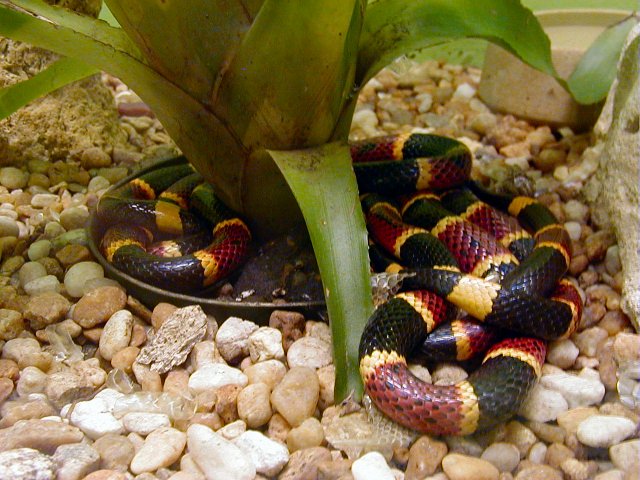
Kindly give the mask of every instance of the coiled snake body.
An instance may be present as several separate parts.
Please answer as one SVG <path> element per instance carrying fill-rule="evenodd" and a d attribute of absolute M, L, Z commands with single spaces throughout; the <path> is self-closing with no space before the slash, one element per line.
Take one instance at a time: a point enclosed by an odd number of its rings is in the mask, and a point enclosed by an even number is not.
<path fill-rule="evenodd" d="M 581 299 L 573 283 L 563 278 L 570 261 L 570 238 L 546 207 L 529 197 L 510 198 L 493 195 L 468 182 L 472 162 L 470 151 L 458 141 L 434 135 L 415 134 L 377 138 L 353 144 L 351 150 L 360 191 L 366 193 L 361 198 L 370 235 L 376 245 L 371 252 L 373 265 L 391 272 L 404 271 L 413 273 L 403 281 L 402 291 L 376 309 L 362 333 L 359 353 L 361 374 L 366 392 L 381 411 L 403 426 L 431 434 L 466 435 L 513 417 L 540 374 L 545 355 L 545 340 L 567 337 L 574 331 L 581 316 Z M 102 197 L 97 210 L 98 216 L 113 225 L 104 235 L 101 247 L 106 258 L 118 268 L 146 282 L 179 291 L 192 291 L 212 284 L 243 263 L 251 236 L 245 224 L 216 200 L 211 189 L 186 162 L 147 174 Z M 490 346 L 480 367 L 467 379 L 450 386 L 425 384 L 410 372 L 405 358 L 417 351 L 447 353 L 461 361 Z M 187 241 L 152 243 L 165 232 L 187 236 Z M 477 323 L 453 319 L 456 307 L 468 313 Z M 210 235 L 202 233 L 203 217 L 214 226 Z M 508 212 L 511 216 L 489 207 L 479 197 Z M 401 195 L 400 201 L 386 197 Z"/>

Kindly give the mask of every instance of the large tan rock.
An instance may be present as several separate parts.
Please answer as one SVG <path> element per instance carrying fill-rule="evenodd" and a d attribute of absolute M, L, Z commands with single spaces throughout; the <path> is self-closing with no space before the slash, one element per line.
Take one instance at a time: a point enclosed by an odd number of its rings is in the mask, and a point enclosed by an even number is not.
<path fill-rule="evenodd" d="M 99 74 L 66 86 L 44 97 L 34 101 L 0 122 L 0 165 L 19 165 L 32 159 L 63 160 L 70 156 L 79 158 L 84 150 L 93 147 L 106 147 L 124 145 L 126 141 L 126 134 L 119 125 L 117 112 L 112 94 L 102 83 Z M 0 37 L 0 88 L 28 79 L 42 70 L 59 58 L 56 54 L 23 43 Z M 96 17 L 102 5 L 101 0 L 74 0 L 52 1 L 48 2 Z"/>
<path fill-rule="evenodd" d="M 640 82 L 639 78 L 640 48 L 640 26 L 636 26 L 631 32 L 627 43 L 627 47 L 620 60 L 617 79 L 608 97 L 602 113 L 594 129 L 597 141 L 600 145 L 599 168 L 596 174 L 586 186 L 583 193 L 592 206 L 592 220 L 602 228 L 613 228 L 618 240 L 621 261 L 624 278 L 622 309 L 631 319 L 636 329 L 639 330 L 640 312 L 640 245 L 639 183 L 640 141 Z"/>

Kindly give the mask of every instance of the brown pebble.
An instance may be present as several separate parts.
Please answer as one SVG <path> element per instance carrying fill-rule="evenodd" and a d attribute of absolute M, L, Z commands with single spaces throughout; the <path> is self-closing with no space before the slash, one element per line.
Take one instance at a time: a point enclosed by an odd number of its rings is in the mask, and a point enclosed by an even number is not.
<path fill-rule="evenodd" d="M 554 443 L 548 446 L 545 457 L 545 462 L 549 465 L 555 468 L 559 468 L 562 463 L 569 458 L 575 458 L 574 452 L 563 444 Z"/>
<path fill-rule="evenodd" d="M 613 350 L 614 338 L 609 338 L 598 346 L 597 353 L 598 367 L 598 371 L 601 380 L 607 390 L 613 391 L 616 389 L 617 381 L 617 366 L 614 359 Z"/>
<path fill-rule="evenodd" d="M 609 336 L 613 336 L 620 332 L 621 332 L 630 327 L 630 321 L 628 317 L 625 313 L 620 310 L 616 310 L 612 311 L 608 311 L 599 322 L 598 326 L 606 330 Z"/>
<path fill-rule="evenodd" d="M 25 308 L 24 314 L 25 318 L 29 321 L 32 329 L 35 330 L 41 329 L 53 323 L 58 322 L 64 319 L 72 304 L 63 296 L 56 292 L 45 292 L 31 297 Z"/>
<path fill-rule="evenodd" d="M 614 358 L 618 365 L 624 366 L 630 362 L 637 361 L 640 357 L 640 335 L 638 334 L 626 333 L 622 332 L 616 335 L 613 347 L 614 351 Z"/>
<path fill-rule="evenodd" d="M 135 361 L 131 368 L 137 381 L 141 386 L 143 391 L 154 392 L 158 392 L 162 391 L 162 380 L 159 373 L 151 370 L 149 366 L 140 364 Z"/>
<path fill-rule="evenodd" d="M 217 389 L 216 392 L 218 399 L 215 408 L 216 413 L 221 417 L 225 424 L 231 423 L 239 418 L 237 408 L 237 397 L 242 388 L 241 386 L 233 384 L 225 385 Z"/>
<path fill-rule="evenodd" d="M 83 480 L 127 480 L 129 477 L 123 473 L 114 470 L 110 470 L 102 469 L 103 470 L 98 470 L 91 473 L 81 479 Z"/>
<path fill-rule="evenodd" d="M 176 310 L 179 308 L 169 303 L 161 302 L 156 305 L 153 310 L 151 316 L 150 321 L 155 330 L 157 331 L 168 317 Z"/>
<path fill-rule="evenodd" d="M 83 329 L 83 336 L 88 340 L 98 345 L 103 329 L 100 327 L 97 328 Z"/>
<path fill-rule="evenodd" d="M 322 461 L 317 464 L 318 470 L 317 480 L 337 480 L 341 479 L 345 480 L 348 478 L 353 478 L 351 474 L 351 467 L 354 461 L 347 458 L 339 458 L 327 461 Z"/>
<path fill-rule="evenodd" d="M 50 420 L 33 419 L 29 420 L 23 420 L 8 428 L 0 429 L 0 452 L 17 448 L 33 448 L 39 450 L 44 453 L 52 454 L 59 445 L 70 443 L 78 443 L 84 438 L 84 434 L 76 427 L 60 422 Z"/>
<path fill-rule="evenodd" d="M 419 480 L 434 473 L 447 453 L 448 449 L 446 443 L 433 439 L 428 436 L 422 436 L 414 442 L 409 451 L 409 456 L 408 463 L 405 475 L 405 480 Z"/>
<path fill-rule="evenodd" d="M 135 322 L 132 328 L 131 338 L 128 346 L 137 347 L 141 347 L 147 340 L 147 336 L 145 328 L 141 325 Z"/>
<path fill-rule="evenodd" d="M 296 451 L 290 456 L 288 464 L 278 476 L 278 480 L 289 480 L 316 479 L 318 476 L 318 466 L 324 462 L 331 461 L 331 453 L 326 447 L 312 447 L 305 449 Z"/>
<path fill-rule="evenodd" d="M 515 480 L 563 480 L 563 474 L 559 471 L 547 465 L 531 465 L 521 470 L 515 477 Z"/>
<path fill-rule="evenodd" d="M 68 244 L 61 248 L 54 256 L 65 269 L 77 263 L 84 261 L 89 261 L 93 259 L 90 251 L 86 246 L 77 244 Z"/>
<path fill-rule="evenodd" d="M 0 377 L 0 405 L 12 394 L 14 388 L 14 384 L 12 380 L 6 377 Z"/>
<path fill-rule="evenodd" d="M 107 321 L 115 312 L 124 308 L 126 304 L 127 297 L 125 293 L 121 288 L 113 286 L 103 286 L 95 289 L 82 296 L 75 306 L 73 312 L 73 320 L 81 326 L 86 329 L 92 328 Z"/>
<path fill-rule="evenodd" d="M 168 372 L 164 381 L 163 388 L 163 392 L 179 395 L 183 395 L 188 389 L 189 373 L 185 370 L 181 368 L 175 368 Z"/>
<path fill-rule="evenodd" d="M 130 346 L 119 351 L 114 354 L 111 360 L 111 364 L 113 368 L 119 369 L 131 374 L 133 365 L 140 350 L 138 347 Z"/>
<path fill-rule="evenodd" d="M 282 443 L 286 443 L 286 438 L 291 427 L 284 417 L 278 413 L 274 413 L 268 423 L 267 436 L 273 440 L 278 441 Z"/>
<path fill-rule="evenodd" d="M 494 465 L 487 461 L 475 457 L 454 453 L 450 453 L 442 459 L 442 467 L 445 473 L 450 480 L 463 480 L 472 478 L 475 480 L 497 480 L 499 476 L 499 471 Z"/>
<path fill-rule="evenodd" d="M 548 443 L 554 443 L 552 442 L 563 443 L 565 436 L 565 432 L 563 428 L 556 425 L 551 425 L 551 424 L 533 421 L 526 422 L 526 424 L 534 433 L 537 437 L 544 441 Z"/>
<path fill-rule="evenodd" d="M 151 321 L 152 311 L 137 299 L 130 295 L 127 298 L 127 308 L 137 317 L 138 317 L 150 325 Z"/>
<path fill-rule="evenodd" d="M 58 280 L 62 282 L 64 278 L 64 270 L 60 264 L 55 258 L 49 257 L 45 257 L 37 260 L 38 263 L 42 264 L 45 268 L 47 275 L 54 275 Z"/>
<path fill-rule="evenodd" d="M 39 398 L 29 401 L 24 401 L 20 400 L 8 401 L 2 405 L 2 417 L 0 420 L 0 428 L 6 428 L 11 426 L 21 420 L 34 419 L 38 419 L 49 416 L 56 415 L 57 411 L 53 407 L 46 399 Z"/>
<path fill-rule="evenodd" d="M 199 424 L 204 425 L 210 428 L 215 431 L 223 427 L 225 424 L 218 414 L 215 412 L 196 412 L 189 421 L 189 425 L 194 424 Z"/>
<path fill-rule="evenodd" d="M 615 236 L 612 231 L 604 230 L 600 230 L 587 237 L 584 242 L 586 254 L 590 261 L 594 262 L 603 260 L 606 254 L 607 249 L 616 242 Z"/>
<path fill-rule="evenodd" d="M 589 260 L 586 254 L 579 254 L 572 257 L 570 262 L 569 271 L 570 274 L 575 277 L 579 275 L 586 270 L 589 264 Z"/>
<path fill-rule="evenodd" d="M 13 360 L 4 358 L 0 358 L 0 378 L 7 378 L 11 380 L 17 380 L 19 373 L 19 368 L 17 363 Z"/>
<path fill-rule="evenodd" d="M 287 352 L 290 345 L 303 336 L 303 334 L 305 327 L 305 318 L 301 313 L 297 312 L 278 310 L 274 310 L 269 319 L 269 326 L 278 329 L 282 332 L 282 340 L 284 351 Z"/>

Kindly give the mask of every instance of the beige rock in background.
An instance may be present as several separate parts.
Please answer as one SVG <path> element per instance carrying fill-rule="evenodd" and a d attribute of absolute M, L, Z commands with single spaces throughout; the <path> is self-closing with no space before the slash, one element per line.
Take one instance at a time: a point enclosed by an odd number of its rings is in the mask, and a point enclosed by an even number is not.
<path fill-rule="evenodd" d="M 592 208 L 592 220 L 602 228 L 613 228 L 618 240 L 624 281 L 622 309 L 631 319 L 636 329 L 639 330 L 640 314 L 640 212 L 639 194 L 640 174 L 640 93 L 639 71 L 640 55 L 640 26 L 636 26 L 630 33 L 625 51 L 620 60 L 617 79 L 608 97 L 602 113 L 594 129 L 597 141 L 595 148 L 601 148 L 598 171 L 583 191 Z"/>
<path fill-rule="evenodd" d="M 32 159 L 53 160 L 62 160 L 80 155 L 82 151 L 90 147 L 102 147 L 108 150 L 111 146 L 125 144 L 127 134 L 119 127 L 117 112 L 112 95 L 102 83 L 99 74 L 86 79 L 64 87 L 43 98 L 35 100 L 6 119 L 0 121 L 0 165 L 19 165 Z M 50 52 L 0 37 L 0 88 L 28 79 L 56 60 L 58 56 Z M 96 17 L 101 9 L 101 0 L 47 0 L 52 4 L 69 8 Z"/>

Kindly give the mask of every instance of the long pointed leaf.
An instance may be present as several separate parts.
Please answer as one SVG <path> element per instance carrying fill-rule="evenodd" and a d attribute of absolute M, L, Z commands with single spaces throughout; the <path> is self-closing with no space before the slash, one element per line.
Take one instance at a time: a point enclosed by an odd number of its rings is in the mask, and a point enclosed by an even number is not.
<path fill-rule="evenodd" d="M 410 3 L 403 0 L 379 0 L 367 8 L 361 41 L 356 80 L 360 87 L 381 69 L 402 54 L 455 39 L 466 38 L 482 38 L 497 44 L 510 51 L 532 66 L 546 73 L 555 75 L 555 70 L 551 61 L 548 39 L 532 12 L 512 0 L 416 0 Z"/>
<path fill-rule="evenodd" d="M 302 210 L 310 235 L 322 277 L 333 337 L 334 361 L 336 372 L 335 394 L 337 403 L 353 392 L 359 398 L 362 391 L 362 383 L 359 376 L 358 355 L 359 340 L 365 324 L 373 309 L 372 305 L 367 244 L 367 235 L 348 147 L 343 143 L 332 143 L 312 149 L 295 151 L 273 151 L 269 152 L 284 175 Z"/>
<path fill-rule="evenodd" d="M 605 98 L 615 78 L 617 70 L 616 66 L 625 41 L 629 32 L 638 22 L 637 16 L 631 16 L 625 20 L 605 30 L 596 39 L 582 57 L 567 82 L 571 93 L 578 102 L 585 104 L 595 103 Z"/>
<path fill-rule="evenodd" d="M 47 68 L 29 79 L 4 88 L 0 90 L 0 119 L 4 119 L 21 107 L 42 96 L 52 92 L 63 86 L 75 81 L 97 73 L 97 69 L 75 59 L 66 57 L 58 60 Z"/>

